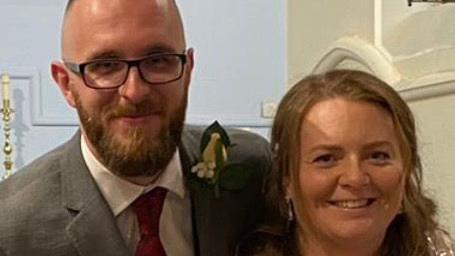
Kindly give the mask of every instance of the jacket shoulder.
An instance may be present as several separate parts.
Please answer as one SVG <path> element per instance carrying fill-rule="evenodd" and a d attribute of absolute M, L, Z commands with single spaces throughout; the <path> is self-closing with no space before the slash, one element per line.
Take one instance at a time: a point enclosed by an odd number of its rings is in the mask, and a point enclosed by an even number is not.
<path fill-rule="evenodd" d="M 13 197 L 17 194 L 27 191 L 38 184 L 48 181 L 49 177 L 55 176 L 60 169 L 61 171 L 60 165 L 64 155 L 65 145 L 63 145 L 41 156 L 17 171 L 14 175 L 0 183 L 0 202 L 9 198 Z"/>

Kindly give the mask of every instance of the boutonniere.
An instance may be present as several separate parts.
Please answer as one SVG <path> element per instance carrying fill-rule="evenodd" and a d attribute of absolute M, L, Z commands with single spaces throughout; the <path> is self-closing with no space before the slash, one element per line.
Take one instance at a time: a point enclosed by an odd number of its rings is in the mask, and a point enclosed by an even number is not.
<path fill-rule="evenodd" d="M 192 175 L 192 180 L 199 186 L 203 186 L 204 188 L 213 189 L 216 197 L 219 197 L 221 188 L 229 190 L 240 190 L 245 186 L 250 175 L 251 171 L 242 164 L 230 162 L 229 156 L 231 149 L 236 145 L 231 143 L 229 136 L 222 126 L 216 121 L 203 132 L 200 145 L 200 155 L 198 163 L 192 167 L 191 171 Z"/>

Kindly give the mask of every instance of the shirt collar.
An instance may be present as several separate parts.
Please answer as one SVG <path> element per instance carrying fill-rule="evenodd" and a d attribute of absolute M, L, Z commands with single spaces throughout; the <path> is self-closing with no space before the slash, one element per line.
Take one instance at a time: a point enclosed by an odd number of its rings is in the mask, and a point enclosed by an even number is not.
<path fill-rule="evenodd" d="M 82 155 L 91 174 L 112 211 L 115 217 L 117 216 L 122 212 L 136 199 L 141 195 L 159 186 L 165 188 L 170 192 L 175 194 L 183 199 L 185 196 L 185 188 L 179 152 L 180 151 L 176 150 L 170 162 L 155 183 L 145 186 L 134 184 L 110 172 L 92 153 L 88 146 L 84 136 L 82 134 L 81 143 Z"/>

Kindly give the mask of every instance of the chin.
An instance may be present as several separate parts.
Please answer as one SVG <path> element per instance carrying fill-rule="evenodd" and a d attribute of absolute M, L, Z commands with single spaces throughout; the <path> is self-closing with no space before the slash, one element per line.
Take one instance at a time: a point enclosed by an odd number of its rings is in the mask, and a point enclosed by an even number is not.
<path fill-rule="evenodd" d="M 377 230 L 379 229 L 371 226 L 359 223 L 358 225 L 348 226 L 350 225 L 339 225 L 338 230 L 334 231 L 334 235 L 340 240 L 347 241 L 352 241 L 368 243 L 378 242 L 379 239 L 382 242 L 386 230 Z"/>

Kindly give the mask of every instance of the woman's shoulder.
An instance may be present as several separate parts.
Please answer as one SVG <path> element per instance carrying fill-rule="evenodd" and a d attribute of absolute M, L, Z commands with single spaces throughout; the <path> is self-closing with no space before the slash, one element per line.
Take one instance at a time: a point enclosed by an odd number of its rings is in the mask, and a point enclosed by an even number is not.
<path fill-rule="evenodd" d="M 437 230 L 431 234 L 427 234 L 427 239 L 429 247 L 430 252 L 432 256 L 455 256 L 455 247 L 453 238 L 445 231 L 443 230 Z"/>

